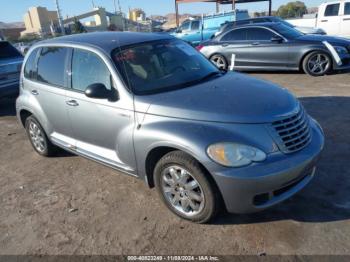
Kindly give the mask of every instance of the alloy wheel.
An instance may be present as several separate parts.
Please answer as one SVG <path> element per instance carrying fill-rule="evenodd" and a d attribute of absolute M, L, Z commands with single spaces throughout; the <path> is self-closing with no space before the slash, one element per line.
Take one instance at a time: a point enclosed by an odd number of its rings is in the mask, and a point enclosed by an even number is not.
<path fill-rule="evenodd" d="M 166 199 L 170 205 L 183 215 L 188 216 L 193 216 L 199 213 L 203 210 L 205 201 L 203 191 L 199 183 L 188 171 L 183 168 L 179 166 L 172 165 L 164 169 L 161 175 L 162 180 L 161 189 Z"/>
<path fill-rule="evenodd" d="M 216 67 L 222 70 L 226 70 L 227 66 L 225 59 L 220 55 L 215 55 L 210 59 L 216 66 Z"/>
<path fill-rule="evenodd" d="M 317 53 L 312 56 L 309 59 L 307 64 L 309 71 L 315 74 L 323 74 L 327 72 L 330 65 L 330 61 L 328 56 L 324 54 L 318 53 Z"/>
<path fill-rule="evenodd" d="M 40 128 L 35 122 L 31 121 L 29 125 L 29 132 L 30 138 L 36 150 L 37 149 L 41 153 L 45 151 L 46 147 L 46 143 L 43 132 L 42 132 Z"/>

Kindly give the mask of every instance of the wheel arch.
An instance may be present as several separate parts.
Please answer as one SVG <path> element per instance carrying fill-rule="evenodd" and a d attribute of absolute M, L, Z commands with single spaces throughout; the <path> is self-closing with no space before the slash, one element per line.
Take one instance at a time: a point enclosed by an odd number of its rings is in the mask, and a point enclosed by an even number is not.
<path fill-rule="evenodd" d="M 20 121 L 23 127 L 25 127 L 25 123 L 27 118 L 32 115 L 34 114 L 30 111 L 26 109 L 22 109 L 19 111 L 19 115 Z"/>
<path fill-rule="evenodd" d="M 331 59 L 332 64 L 331 67 L 333 68 L 334 61 L 333 57 L 330 52 L 326 49 L 320 48 L 316 48 L 314 49 L 310 49 L 303 53 L 303 55 L 302 55 L 300 60 L 299 61 L 299 70 L 303 71 L 303 63 L 306 57 L 311 53 L 317 51 L 323 52 L 329 55 Z"/>

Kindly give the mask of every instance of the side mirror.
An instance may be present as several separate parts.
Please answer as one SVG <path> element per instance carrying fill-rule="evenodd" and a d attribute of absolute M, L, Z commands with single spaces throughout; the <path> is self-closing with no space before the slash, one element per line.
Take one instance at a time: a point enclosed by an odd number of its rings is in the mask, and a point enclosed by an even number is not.
<path fill-rule="evenodd" d="M 283 38 L 279 36 L 273 36 L 270 41 L 273 42 L 278 43 L 282 43 L 283 42 Z"/>
<path fill-rule="evenodd" d="M 101 99 L 110 99 L 112 96 L 112 91 L 107 89 L 104 84 L 100 83 L 96 83 L 88 86 L 85 91 L 85 94 L 87 97 Z"/>
<path fill-rule="evenodd" d="M 175 32 L 178 33 L 182 33 L 182 30 L 180 29 L 176 29 Z"/>

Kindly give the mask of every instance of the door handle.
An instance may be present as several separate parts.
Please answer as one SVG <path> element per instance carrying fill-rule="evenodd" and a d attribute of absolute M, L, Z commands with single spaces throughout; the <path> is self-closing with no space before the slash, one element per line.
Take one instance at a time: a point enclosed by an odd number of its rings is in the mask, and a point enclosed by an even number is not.
<path fill-rule="evenodd" d="M 33 90 L 30 92 L 34 95 L 39 95 L 39 92 L 37 90 Z"/>
<path fill-rule="evenodd" d="M 66 101 L 66 104 L 70 106 L 77 106 L 80 104 L 75 100 L 68 100 L 70 101 Z"/>
<path fill-rule="evenodd" d="M 344 18 L 343 21 L 347 21 L 350 20 L 350 18 Z"/>
<path fill-rule="evenodd" d="M 261 43 L 259 42 L 253 42 L 252 45 L 259 45 Z"/>
<path fill-rule="evenodd" d="M 321 20 L 321 22 L 328 22 L 328 20 Z"/>
<path fill-rule="evenodd" d="M 225 47 L 226 47 L 230 44 L 223 44 L 220 46 Z"/>

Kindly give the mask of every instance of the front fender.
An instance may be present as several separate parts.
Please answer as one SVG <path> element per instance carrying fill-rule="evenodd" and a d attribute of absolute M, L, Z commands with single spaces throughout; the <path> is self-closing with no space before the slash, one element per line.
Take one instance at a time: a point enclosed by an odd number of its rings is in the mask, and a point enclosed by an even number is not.
<path fill-rule="evenodd" d="M 158 147 L 169 147 L 184 151 L 199 161 L 203 166 L 209 170 L 219 170 L 223 167 L 215 163 L 209 158 L 206 151 L 208 146 L 214 143 L 221 142 L 237 142 L 257 147 L 268 153 L 275 152 L 277 147 L 273 142 L 264 125 L 250 124 L 229 124 L 214 122 L 210 122 L 196 121 L 164 117 L 152 115 L 147 115 L 139 128 L 135 130 L 134 137 L 135 152 L 138 170 L 138 175 L 143 179 L 146 175 L 146 160 L 149 153 L 154 149 Z"/>

